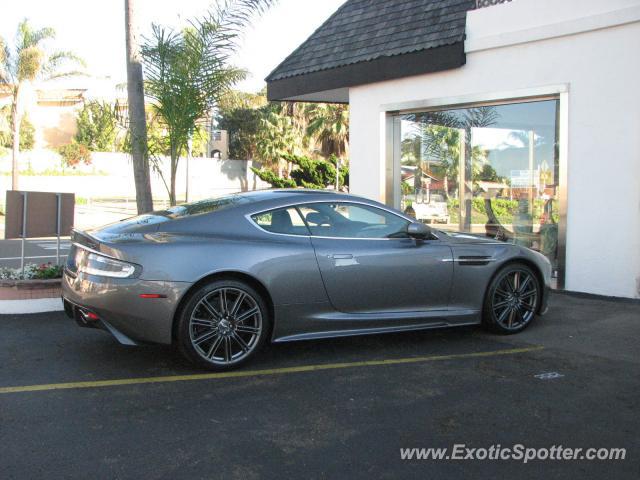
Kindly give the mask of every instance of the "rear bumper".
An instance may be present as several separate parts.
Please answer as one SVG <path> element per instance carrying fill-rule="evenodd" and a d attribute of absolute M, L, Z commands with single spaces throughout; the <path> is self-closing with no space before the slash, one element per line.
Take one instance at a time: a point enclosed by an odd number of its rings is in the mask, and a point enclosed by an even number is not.
<path fill-rule="evenodd" d="M 171 344 L 172 339 L 173 318 L 179 301 L 190 286 L 187 282 L 170 282 L 133 279 L 118 279 L 79 274 L 75 277 L 65 272 L 62 282 L 62 294 L 65 310 L 81 327 L 98 328 L 111 332 L 118 341 L 124 344 L 151 343 Z M 140 294 L 158 294 L 161 298 L 141 298 Z"/>

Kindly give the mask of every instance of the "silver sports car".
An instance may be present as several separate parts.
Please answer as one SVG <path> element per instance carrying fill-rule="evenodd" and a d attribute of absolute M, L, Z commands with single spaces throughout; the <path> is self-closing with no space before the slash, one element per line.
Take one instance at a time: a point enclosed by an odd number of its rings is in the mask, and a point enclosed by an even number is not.
<path fill-rule="evenodd" d="M 121 221 L 95 230 L 73 231 L 72 246 L 63 278 L 63 299 L 66 312 L 82 326 L 105 329 L 123 344 L 155 343 L 176 344 L 188 359 L 208 369 L 228 369 L 247 361 L 265 343 L 480 324 L 502 334 L 518 333 L 545 310 L 552 266 L 543 255 L 523 247 L 476 236 L 437 231 L 373 200 L 333 192 L 300 190 L 271 190 L 238 194 L 186 204 Z"/>

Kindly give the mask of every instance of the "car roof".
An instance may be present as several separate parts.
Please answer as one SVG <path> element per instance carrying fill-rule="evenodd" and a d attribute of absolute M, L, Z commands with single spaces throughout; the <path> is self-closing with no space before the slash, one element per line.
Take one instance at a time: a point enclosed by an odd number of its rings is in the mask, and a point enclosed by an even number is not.
<path fill-rule="evenodd" d="M 241 197 L 247 201 L 240 204 L 249 208 L 255 208 L 258 203 L 276 207 L 281 204 L 285 205 L 293 203 L 315 201 L 338 201 L 361 201 L 373 204 L 378 204 L 375 201 L 354 195 L 327 190 L 303 189 L 270 189 L 245 192 L 234 194 L 235 197 Z"/>

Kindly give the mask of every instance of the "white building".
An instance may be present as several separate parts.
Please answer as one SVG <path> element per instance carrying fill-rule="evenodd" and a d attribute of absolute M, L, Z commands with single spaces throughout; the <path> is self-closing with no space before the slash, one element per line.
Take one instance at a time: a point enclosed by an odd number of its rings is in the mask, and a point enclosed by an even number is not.
<path fill-rule="evenodd" d="M 349 0 L 267 78 L 269 99 L 350 103 L 350 191 L 406 210 L 415 203 L 429 203 L 433 190 L 447 199 L 449 221 L 441 227 L 500 237 L 543 251 L 556 264 L 558 288 L 595 294 L 640 298 L 640 45 L 640 0 Z M 418 168 L 441 181 L 403 181 L 403 171 Z M 498 189 L 478 188 L 482 181 L 509 187 Z"/>

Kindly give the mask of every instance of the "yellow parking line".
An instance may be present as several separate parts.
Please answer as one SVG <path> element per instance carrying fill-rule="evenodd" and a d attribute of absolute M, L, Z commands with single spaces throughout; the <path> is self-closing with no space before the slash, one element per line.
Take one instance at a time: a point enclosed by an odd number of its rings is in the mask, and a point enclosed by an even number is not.
<path fill-rule="evenodd" d="M 246 377 L 274 375 L 363 367 L 393 365 L 417 363 L 458 359 L 486 357 L 524 353 L 542 350 L 544 346 L 532 346 L 528 347 L 471 353 L 429 356 L 412 357 L 393 359 L 361 361 L 338 363 L 308 365 L 258 370 L 244 370 L 214 373 L 168 376 L 121 379 L 47 384 L 9 387 L 0 387 L 0 394 L 70 389 L 94 388 L 156 383 L 220 379 Z"/>

